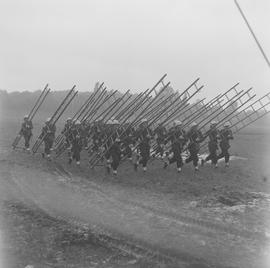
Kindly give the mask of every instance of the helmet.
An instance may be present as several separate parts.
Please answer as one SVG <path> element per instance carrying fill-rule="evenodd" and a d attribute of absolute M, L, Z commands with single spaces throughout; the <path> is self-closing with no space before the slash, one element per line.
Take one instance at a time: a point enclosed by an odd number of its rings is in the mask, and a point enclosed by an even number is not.
<path fill-rule="evenodd" d="M 28 119 L 29 116 L 28 115 L 24 115 L 23 119 L 24 117 L 24 119 Z"/>
<path fill-rule="evenodd" d="M 76 120 L 75 123 L 75 125 L 80 125 L 81 124 L 80 120 Z"/>
<path fill-rule="evenodd" d="M 52 120 L 51 119 L 50 117 L 48 118 L 47 118 L 45 122 L 48 123 Z"/>
<path fill-rule="evenodd" d="M 175 120 L 174 123 L 175 126 L 181 126 L 182 125 L 182 121 L 178 120 Z"/>
<path fill-rule="evenodd" d="M 230 122 L 225 122 L 224 127 L 230 127 Z"/>
<path fill-rule="evenodd" d="M 68 117 L 66 121 L 72 121 L 72 118 Z"/>
<path fill-rule="evenodd" d="M 211 120 L 210 125 L 214 126 L 212 125 L 217 125 L 217 122 L 216 121 L 212 121 Z"/>
<path fill-rule="evenodd" d="M 196 122 L 192 122 L 191 125 L 191 127 L 197 126 L 199 124 Z"/>

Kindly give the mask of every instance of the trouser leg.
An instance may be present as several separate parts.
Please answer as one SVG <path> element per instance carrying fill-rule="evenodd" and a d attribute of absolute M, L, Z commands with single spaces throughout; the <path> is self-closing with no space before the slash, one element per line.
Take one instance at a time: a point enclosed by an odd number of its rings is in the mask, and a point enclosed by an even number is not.
<path fill-rule="evenodd" d="M 209 155 L 207 156 L 205 160 L 206 162 L 210 160 L 212 161 L 212 164 L 217 164 L 217 161 L 218 159 L 216 150 L 211 150 Z"/>
<path fill-rule="evenodd" d="M 25 142 L 25 148 L 29 148 L 30 145 L 30 141 L 31 135 L 26 135 L 24 136 Z"/>
<path fill-rule="evenodd" d="M 190 156 L 184 161 L 187 163 L 191 162 L 193 159 L 192 158 L 192 154 L 190 154 Z"/>
<path fill-rule="evenodd" d="M 169 159 L 169 164 L 171 164 L 175 162 L 176 162 L 177 168 L 181 168 L 183 165 L 183 161 L 181 155 L 174 155 L 173 158 Z"/>
<path fill-rule="evenodd" d="M 198 151 L 196 150 L 197 151 L 193 150 L 190 150 L 190 155 L 186 160 L 185 162 L 188 163 L 192 161 L 194 166 L 197 167 L 198 163 Z"/>
<path fill-rule="evenodd" d="M 49 140 L 45 140 L 44 143 L 44 152 L 46 155 L 50 154 L 50 144 Z"/>
<path fill-rule="evenodd" d="M 218 156 L 218 159 L 222 159 L 225 155 L 224 156 L 223 148 L 221 152 Z"/>
<path fill-rule="evenodd" d="M 171 164 L 177 161 L 176 160 L 175 156 L 174 155 L 173 157 L 169 159 L 169 164 Z"/>
<path fill-rule="evenodd" d="M 228 150 L 229 149 L 225 149 L 224 155 L 225 157 L 225 163 L 228 163 L 230 158 L 230 156 Z"/>
<path fill-rule="evenodd" d="M 49 147 L 50 151 L 53 145 L 53 140 L 49 140 Z"/>
<path fill-rule="evenodd" d="M 180 155 L 176 157 L 176 160 L 177 168 L 181 168 L 183 165 L 183 163 L 182 156 Z"/>
<path fill-rule="evenodd" d="M 78 162 L 79 160 L 80 162 L 80 151 L 78 150 L 74 150 L 73 155 L 73 159 Z"/>
<path fill-rule="evenodd" d="M 113 155 L 112 160 L 111 166 L 114 171 L 117 170 L 118 167 L 120 163 L 120 157 L 118 156 L 114 156 Z"/>
<path fill-rule="evenodd" d="M 126 149 L 126 154 L 128 158 L 131 158 L 132 156 L 132 150 L 131 149 L 127 144 Z"/>
<path fill-rule="evenodd" d="M 206 157 L 205 162 L 206 162 L 212 159 L 212 157 L 211 153 Z"/>
<path fill-rule="evenodd" d="M 215 149 L 212 153 L 212 162 L 213 164 L 217 164 L 218 159 L 217 156 L 217 152 Z"/>
<path fill-rule="evenodd" d="M 193 152 L 192 161 L 193 159 L 193 164 L 195 167 L 198 166 L 198 156 L 197 152 Z"/>
<path fill-rule="evenodd" d="M 230 156 L 227 148 L 221 148 L 221 152 L 217 157 L 217 159 L 220 159 L 224 157 L 225 159 L 225 163 L 228 163 L 230 158 Z"/>
<path fill-rule="evenodd" d="M 149 156 L 145 154 L 143 154 L 139 162 L 140 165 L 141 163 L 143 167 L 146 167 L 147 165 L 147 161 L 148 163 Z"/>

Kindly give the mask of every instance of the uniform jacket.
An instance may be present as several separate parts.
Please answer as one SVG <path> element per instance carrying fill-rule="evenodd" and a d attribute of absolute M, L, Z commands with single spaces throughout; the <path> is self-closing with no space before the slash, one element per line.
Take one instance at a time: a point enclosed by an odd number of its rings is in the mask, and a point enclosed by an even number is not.
<path fill-rule="evenodd" d="M 203 136 L 200 130 L 191 128 L 188 132 L 187 135 L 186 135 L 189 141 L 188 149 L 189 148 L 191 150 L 198 151 L 199 149 L 199 143 L 203 140 Z"/>
<path fill-rule="evenodd" d="M 231 129 L 225 129 L 225 128 L 220 131 L 220 146 L 221 148 L 225 148 L 228 149 L 230 147 L 229 140 L 232 140 L 233 139 L 233 135 Z"/>
<path fill-rule="evenodd" d="M 20 134 L 22 135 L 26 135 L 31 136 L 32 134 L 33 124 L 32 126 L 32 122 L 31 120 L 29 121 L 23 122 L 21 127 Z"/>
<path fill-rule="evenodd" d="M 48 139 L 53 140 L 55 138 L 56 126 L 53 124 L 46 124 L 42 129 L 42 133 L 40 134 L 46 138 L 43 139 Z"/>

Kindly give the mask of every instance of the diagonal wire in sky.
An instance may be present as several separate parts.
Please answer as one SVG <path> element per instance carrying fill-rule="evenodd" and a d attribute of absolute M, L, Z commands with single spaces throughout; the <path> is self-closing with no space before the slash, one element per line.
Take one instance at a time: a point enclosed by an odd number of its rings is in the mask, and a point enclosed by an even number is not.
<path fill-rule="evenodd" d="M 249 23 L 240 6 L 237 1 L 238 0 L 234 0 L 235 3 L 246 24 L 249 29 L 249 30 L 251 33 L 260 50 L 265 60 L 268 65 L 269 69 L 270 67 L 270 62 L 268 58 L 256 36 Z"/>

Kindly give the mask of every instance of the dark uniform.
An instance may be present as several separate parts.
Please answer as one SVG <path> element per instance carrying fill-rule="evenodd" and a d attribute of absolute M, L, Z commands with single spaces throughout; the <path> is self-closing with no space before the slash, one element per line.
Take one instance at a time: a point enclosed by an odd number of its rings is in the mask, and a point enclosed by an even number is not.
<path fill-rule="evenodd" d="M 212 164 L 216 165 L 218 160 L 217 152 L 218 148 L 218 142 L 219 132 L 215 127 L 211 127 L 207 134 L 207 135 L 209 138 L 208 146 L 209 154 L 204 161 L 206 162 L 210 160 L 212 161 Z"/>
<path fill-rule="evenodd" d="M 169 158 L 169 164 L 176 162 L 176 164 L 179 172 L 181 169 L 181 168 L 183 165 L 182 155 L 181 154 L 184 146 L 187 140 L 185 131 L 181 129 L 176 127 L 177 128 L 173 128 L 169 133 L 167 140 L 169 140 L 171 143 L 171 152 L 173 153 L 173 157 L 171 158 Z M 165 161 L 164 168 L 166 168 L 167 164 Z"/>
<path fill-rule="evenodd" d="M 123 132 L 124 130 L 122 141 L 123 150 L 123 154 L 125 157 L 126 155 L 129 160 L 132 160 L 132 147 L 133 147 L 135 143 L 135 139 L 134 136 L 135 132 L 134 128 L 127 125 L 124 125 L 123 128 Z"/>
<path fill-rule="evenodd" d="M 192 127 L 186 135 L 189 140 L 188 148 L 190 155 L 186 160 L 185 162 L 188 163 L 192 161 L 193 161 L 193 164 L 197 170 L 198 166 L 198 155 L 200 146 L 200 142 L 204 139 L 203 138 L 201 131 L 196 128 Z"/>
<path fill-rule="evenodd" d="M 48 122 L 46 122 L 46 125 L 42 128 L 42 132 L 41 134 L 44 139 L 43 139 L 45 147 L 44 148 L 44 153 L 48 156 L 46 157 L 50 157 L 51 148 L 52 148 L 55 137 L 56 127 L 55 125 Z"/>
<path fill-rule="evenodd" d="M 92 127 L 91 131 L 92 135 L 92 150 L 95 152 L 99 152 L 100 147 L 102 144 L 103 139 L 105 135 L 104 129 L 100 124 L 96 124 Z"/>
<path fill-rule="evenodd" d="M 90 124 L 85 121 L 83 121 L 81 125 L 81 129 L 82 141 L 83 146 L 86 150 L 88 147 L 88 134 L 90 131 Z"/>
<path fill-rule="evenodd" d="M 117 139 L 116 140 L 111 146 L 109 149 L 108 154 L 111 159 L 112 159 L 111 166 L 113 170 L 113 174 L 116 175 L 117 173 L 117 169 L 120 163 L 121 158 L 121 154 L 120 141 L 121 140 Z"/>
<path fill-rule="evenodd" d="M 156 143 L 155 156 L 158 155 L 160 155 L 162 158 L 164 154 L 164 150 L 165 140 L 167 135 L 167 131 L 165 127 L 161 125 L 160 125 L 154 130 L 154 134 L 156 137 Z"/>
<path fill-rule="evenodd" d="M 71 133 L 70 133 L 72 126 L 72 122 L 73 121 L 69 120 L 65 123 L 64 129 L 61 131 L 61 135 L 62 133 L 65 137 L 66 146 L 69 147 L 71 146 Z"/>
<path fill-rule="evenodd" d="M 80 156 L 82 149 L 83 145 L 82 134 L 82 127 L 79 121 L 75 122 L 74 121 L 69 129 L 69 133 L 68 138 L 70 142 L 71 147 L 68 152 L 69 160 L 69 164 L 71 164 L 72 160 L 75 160 L 78 166 L 80 163 L 81 156 Z"/>
<path fill-rule="evenodd" d="M 138 146 L 138 151 L 140 155 L 139 160 L 138 158 L 134 166 L 135 170 L 137 170 L 138 165 L 142 163 L 143 169 L 145 172 L 146 170 L 147 163 L 150 158 L 150 143 L 152 135 L 152 133 L 151 129 L 147 126 L 140 126 L 136 132 L 136 139 L 139 143 Z"/>
<path fill-rule="evenodd" d="M 80 154 L 82 149 L 83 143 L 82 139 L 80 135 L 76 135 L 74 139 L 72 141 L 72 149 L 71 147 L 72 159 L 74 159 L 77 163 L 79 166 L 80 162 Z"/>
<path fill-rule="evenodd" d="M 224 129 L 220 130 L 220 141 L 219 145 L 221 150 L 221 152 L 218 156 L 218 159 L 220 159 L 224 157 L 225 159 L 226 166 L 228 166 L 230 156 L 229 153 L 230 144 L 229 141 L 233 139 L 233 135 L 231 129 L 225 127 Z"/>
<path fill-rule="evenodd" d="M 119 125 L 119 122 L 116 120 L 108 120 L 104 130 L 104 141 L 106 141 L 104 145 L 105 155 L 105 156 L 107 163 L 107 172 L 110 173 L 111 166 L 113 170 L 113 174 L 116 175 L 117 173 L 117 169 L 120 163 L 121 155 L 120 140 L 118 137 L 118 133 L 122 133 L 122 129 Z"/>
<path fill-rule="evenodd" d="M 33 128 L 32 121 L 27 119 L 24 119 L 24 122 L 22 124 L 21 129 L 19 133 L 19 134 L 23 136 L 25 141 L 25 147 L 28 151 L 29 150 L 31 135 L 32 137 L 32 130 Z"/>
<path fill-rule="evenodd" d="M 108 172 L 111 164 L 110 157 L 110 149 L 114 142 L 117 136 L 115 130 L 114 132 L 115 127 L 113 124 L 113 123 L 110 119 L 105 126 L 103 130 L 102 136 L 104 141 L 105 141 L 104 146 L 105 153 L 105 157 L 107 161 L 108 167 Z"/>

